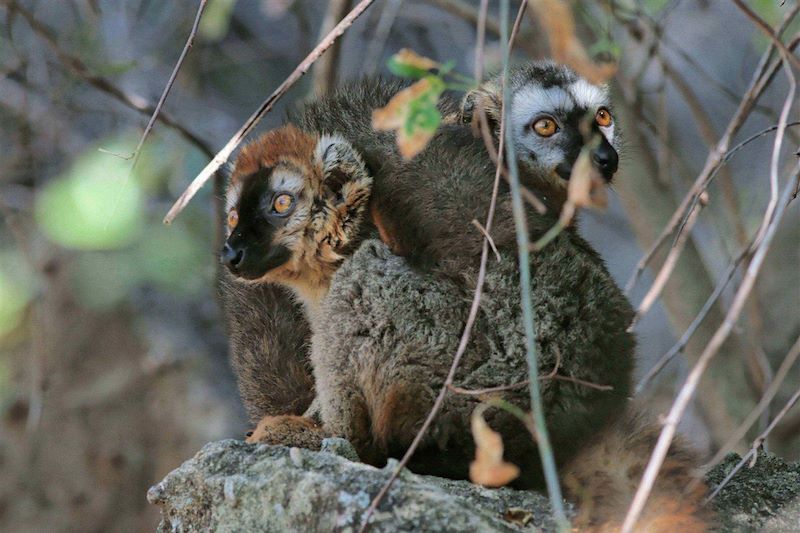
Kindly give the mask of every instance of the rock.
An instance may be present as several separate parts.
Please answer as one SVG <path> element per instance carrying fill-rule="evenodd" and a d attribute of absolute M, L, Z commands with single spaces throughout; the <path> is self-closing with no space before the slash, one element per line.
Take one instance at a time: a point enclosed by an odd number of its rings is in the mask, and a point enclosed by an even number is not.
<path fill-rule="evenodd" d="M 744 466 L 730 481 L 713 500 L 713 505 L 718 512 L 725 530 L 741 532 L 755 531 L 795 533 L 800 530 L 800 463 L 790 464 L 778 457 L 768 453 L 759 453 L 756 463 L 752 467 Z M 730 454 L 707 474 L 707 480 L 712 491 L 730 473 L 741 458 L 736 454 Z"/>
<path fill-rule="evenodd" d="M 264 531 L 268 532 L 305 531 L 357 531 L 371 501 L 391 474 L 396 462 L 392 462 L 381 470 L 332 453 L 301 450 L 291 453 L 289 448 L 226 440 L 208 444 L 197 454 L 148 491 L 148 501 L 161 507 L 162 517 L 159 531 Z M 370 521 L 369 531 L 491 531 L 504 532 L 553 530 L 547 497 L 534 492 L 483 488 L 464 481 L 448 480 L 405 472 L 397 481 Z M 340 452 L 354 453 L 350 444 L 331 441 L 326 448 Z"/>
<path fill-rule="evenodd" d="M 148 501 L 161 507 L 162 519 L 159 531 L 302 531 L 307 532 L 358 531 L 367 508 L 398 463 L 392 459 L 383 470 L 352 461 L 356 456 L 351 444 L 342 439 L 325 439 L 321 452 L 228 440 L 209 443 L 197 454 L 148 491 Z M 369 532 L 402 531 L 483 532 L 554 531 L 547 498 L 537 492 L 482 488 L 467 482 L 417 475 L 404 470 L 370 521 Z M 800 464 L 790 464 L 770 454 L 761 454 L 753 468 L 743 468 L 712 502 L 721 519 L 721 531 L 800 532 Z M 738 462 L 738 456 L 730 455 L 707 475 L 712 490 Z"/>

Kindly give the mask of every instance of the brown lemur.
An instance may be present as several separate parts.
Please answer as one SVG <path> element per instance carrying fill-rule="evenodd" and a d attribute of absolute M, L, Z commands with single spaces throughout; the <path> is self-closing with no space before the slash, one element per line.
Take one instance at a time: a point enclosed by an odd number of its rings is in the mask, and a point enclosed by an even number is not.
<path fill-rule="evenodd" d="M 425 294 L 447 293 L 445 313 L 420 308 L 417 299 L 404 303 L 411 314 L 391 327 L 398 330 L 440 318 L 445 321 L 430 332 L 453 342 L 461 331 L 476 272 L 483 237 L 470 227 L 470 220 L 485 218 L 494 169 L 481 140 L 474 138 L 469 128 L 459 124 L 446 125 L 433 139 L 428 148 L 410 162 L 404 162 L 396 152 L 393 136 L 374 133 L 362 110 L 383 106 L 398 89 L 396 85 L 366 82 L 305 107 L 294 122 L 308 131 L 332 131 L 347 123 L 346 138 L 363 158 L 366 173 L 373 177 L 369 211 L 394 236 L 392 240 L 406 256 L 410 277 L 419 276 L 418 284 L 430 285 Z M 612 391 L 603 391 L 565 381 L 554 381 L 545 387 L 545 398 L 559 459 L 566 460 L 584 438 L 603 426 L 625 404 L 632 364 L 634 339 L 625 331 L 632 311 L 595 252 L 576 234 L 568 230 L 558 239 L 558 245 L 533 258 L 542 373 L 550 372 L 560 358 L 560 371 L 579 379 L 611 386 Z M 322 278 L 316 278 L 312 289 L 294 272 L 285 277 L 286 267 L 267 272 L 270 261 L 286 256 L 292 266 L 302 259 L 330 256 L 304 246 L 331 246 L 314 230 L 311 237 L 287 254 L 281 231 L 263 212 L 274 198 L 299 203 L 286 217 L 302 219 L 317 228 L 316 220 L 291 190 L 287 200 L 278 190 L 250 185 L 269 179 L 272 154 L 265 148 L 285 142 L 294 144 L 285 148 L 296 158 L 296 140 L 277 140 L 298 133 L 288 129 L 271 133 L 243 150 L 232 179 L 229 202 L 239 217 L 223 257 L 235 273 L 246 278 L 277 281 L 293 287 L 311 314 L 314 331 L 328 319 L 319 315 Z M 480 388 L 521 381 L 526 377 L 515 260 L 515 240 L 508 193 L 503 189 L 492 237 L 506 261 L 490 269 L 488 286 L 497 286 L 483 304 L 484 333 L 478 334 L 462 368 L 483 369 L 460 377 L 459 383 Z M 409 329 L 410 340 L 397 340 L 398 347 L 417 339 L 411 354 L 428 354 L 421 363 L 429 375 L 435 369 L 430 382 L 421 385 L 428 393 L 411 395 L 420 405 L 409 408 L 408 434 L 401 438 L 348 435 L 365 458 L 380 463 L 388 455 L 402 452 L 427 411 L 456 347 L 422 338 Z M 533 109 L 526 134 L 553 138 L 552 150 L 567 154 L 560 142 L 577 126 L 571 124 L 589 111 L 578 112 L 574 96 L 564 99 L 562 109 Z M 532 211 L 527 222 L 534 236 L 551 227 L 556 214 L 540 215 Z M 366 301 L 370 306 L 391 309 L 401 304 L 378 291 Z M 464 408 L 442 415 L 441 420 L 466 421 L 474 401 L 463 399 Z M 530 456 L 522 462 L 538 472 L 538 460 L 526 435 L 527 446 L 516 446 L 517 454 Z M 471 450 L 471 437 L 463 445 L 447 447 L 464 451 L 465 458 L 450 475 L 463 475 Z M 313 360 L 317 388 L 329 386 L 327 377 L 319 378 L 324 361 Z M 326 412 L 335 404 L 319 391 L 323 423 L 330 425 Z M 346 241 L 349 248 L 376 230 L 369 219 L 355 241 Z M 275 228 L 275 232 L 259 242 L 250 228 Z M 307 149 L 308 159 L 319 165 L 316 175 L 325 174 L 324 161 Z M 263 206 L 254 218 L 240 210 L 248 204 Z M 401 394 L 387 390 L 375 396 L 375 401 Z M 437 445 L 447 446 L 447 431 L 440 430 Z M 521 387 L 516 398 L 524 405 L 528 396 Z M 470 437 L 465 425 L 452 433 Z M 379 356 L 400 364 L 400 359 L 388 353 Z M 254 167 L 255 153 L 265 161 L 261 167 Z M 376 404 L 364 408 L 377 414 L 380 407 Z M 584 283 L 590 288 L 582 292 L 574 289 Z M 444 270 L 451 276 L 434 276 Z"/>
<path fill-rule="evenodd" d="M 474 276 L 474 256 L 479 247 L 453 245 L 449 240 L 469 240 L 468 220 L 483 215 L 493 166 L 464 129 L 446 127 L 416 161 L 392 169 L 392 153 L 379 159 L 378 171 L 359 171 L 358 153 L 344 140 L 326 136 L 306 143 L 297 131 L 273 132 L 242 156 L 249 164 L 261 157 L 263 168 L 250 173 L 238 163 L 232 184 L 234 233 L 251 213 L 256 213 L 254 228 L 264 224 L 263 209 L 302 214 L 307 229 L 303 234 L 288 221 L 273 226 L 274 240 L 261 236 L 255 246 L 268 246 L 246 276 L 290 284 L 305 303 L 315 329 L 312 354 L 326 432 L 349 437 L 368 461 L 379 463 L 388 455 L 402 452 L 415 434 L 443 380 L 465 318 L 466 304 L 472 286 L 454 279 L 431 276 L 394 255 L 383 244 L 363 238 L 375 235 L 376 228 L 365 217 L 364 192 L 373 173 L 373 215 L 378 198 L 406 200 L 398 216 L 380 211 L 379 222 L 394 221 L 392 231 L 408 231 L 400 237 L 418 248 L 401 250 L 427 264 L 443 262 L 461 266 L 463 280 Z M 605 399 L 589 388 L 580 392 L 573 382 L 544 381 L 544 394 L 555 446 L 563 463 L 580 447 L 579 455 L 564 465 L 567 480 L 578 479 L 578 490 L 593 486 L 618 497 L 626 491 L 608 487 L 614 481 L 626 487 L 645 456 L 622 456 L 634 464 L 618 479 L 599 481 L 604 470 L 591 462 L 594 448 L 608 447 L 607 441 L 627 443 L 619 429 L 606 429 L 611 439 L 596 437 L 596 444 L 586 447 L 585 442 L 621 404 L 626 393 L 634 340 L 624 333 L 631 311 L 594 252 L 575 233 L 565 231 L 553 245 L 532 259 L 539 346 L 544 374 L 559 360 L 559 373 L 616 387 Z M 457 380 L 462 386 L 480 388 L 525 379 L 514 253 L 503 253 L 503 261 L 489 269 L 487 295 L 472 343 Z M 472 444 L 465 422 L 474 405 L 472 398 L 451 397 L 414 469 L 458 477 L 464 475 Z M 539 470 L 533 442 L 514 420 L 498 411 L 489 421 L 504 433 L 509 459 L 522 465 L 527 474 Z M 284 185 L 292 181 L 283 171 L 306 173 L 313 200 L 296 192 L 264 189 L 265 179 L 274 187 L 276 169 Z M 446 231 L 427 233 L 411 226 L 419 222 L 411 213 L 438 217 Z M 570 129 L 563 115 L 549 116 L 542 128 Z M 320 301 L 326 276 L 345 256 L 327 296 Z M 308 445 L 313 424 L 298 418 L 302 435 L 297 444 Z M 552 220 L 536 215 L 530 221 L 533 235 L 549 226 Z M 278 146 L 289 158 L 273 167 L 276 155 L 259 151 Z M 498 226 L 509 225 L 507 198 L 501 203 Z M 508 393 L 509 398 L 524 406 L 528 398 L 523 390 Z M 227 256 L 244 264 L 245 257 L 232 247 Z M 672 473 L 687 474 L 686 462 L 677 461 Z M 312 126 L 325 114 L 324 106 L 309 118 Z M 598 509 L 595 523 L 609 514 Z M 268 268 L 266 276 L 252 275 L 261 268 Z M 665 497 L 678 502 L 674 492 L 667 492 Z M 311 170 L 296 158 L 313 162 Z M 581 284 L 589 284 L 590 290 L 576 291 Z M 570 112 L 580 105 L 573 96 Z M 444 174 L 428 181 L 419 177 Z M 346 188 L 349 171 L 354 182 Z M 527 483 L 538 476 L 523 475 Z M 259 203 L 244 200 L 252 194 Z M 529 128 L 543 137 L 533 123 Z M 298 246 L 287 252 L 286 244 Z M 324 157 L 332 150 L 334 159 Z"/>

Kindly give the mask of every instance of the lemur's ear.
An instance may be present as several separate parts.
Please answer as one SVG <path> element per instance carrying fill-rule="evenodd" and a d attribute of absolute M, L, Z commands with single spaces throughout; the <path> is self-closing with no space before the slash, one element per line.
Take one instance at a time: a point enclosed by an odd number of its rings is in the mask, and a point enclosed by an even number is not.
<path fill-rule="evenodd" d="M 360 155 L 350 143 L 336 135 L 321 135 L 316 148 L 316 157 L 322 168 L 321 192 L 327 197 L 331 209 L 325 210 L 326 221 L 324 227 L 328 229 L 327 241 L 334 250 L 338 250 L 348 245 L 356 236 L 365 213 L 371 193 L 372 179 Z"/>
<path fill-rule="evenodd" d="M 332 195 L 342 197 L 345 184 L 352 183 L 369 187 L 371 179 L 360 155 L 350 143 L 337 135 L 322 135 L 317 145 L 316 152 L 318 159 L 321 163 L 323 171 L 323 179 L 322 186 L 325 191 Z"/>
<path fill-rule="evenodd" d="M 473 129 L 478 132 L 479 123 L 478 121 L 482 109 L 487 118 L 490 131 L 494 131 L 499 126 L 501 111 L 501 99 L 496 95 L 500 94 L 500 88 L 496 86 L 496 83 L 490 81 L 483 84 L 477 88 L 468 92 L 462 100 L 460 112 L 462 124 L 463 123 L 472 125 Z"/>

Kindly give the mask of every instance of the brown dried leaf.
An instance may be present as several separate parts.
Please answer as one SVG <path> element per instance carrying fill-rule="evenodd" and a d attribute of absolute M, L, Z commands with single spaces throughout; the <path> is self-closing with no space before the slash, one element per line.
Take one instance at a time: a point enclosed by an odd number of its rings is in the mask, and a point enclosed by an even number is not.
<path fill-rule="evenodd" d="M 394 56 L 397 61 L 406 65 L 424 70 L 430 70 L 439 67 L 439 63 L 426 57 L 421 56 L 412 50 L 407 48 L 403 48 Z"/>
<path fill-rule="evenodd" d="M 539 19 L 540 26 L 546 30 L 552 55 L 556 61 L 564 63 L 572 67 L 578 74 L 587 79 L 590 83 L 597 84 L 607 81 L 616 71 L 616 66 L 610 63 L 598 64 L 593 63 L 582 44 L 575 35 L 575 24 L 570 7 L 562 0 L 531 0 L 530 3 Z"/>
<path fill-rule="evenodd" d="M 372 120 L 372 127 L 379 131 L 395 130 L 397 134 L 397 141 L 399 150 L 404 159 L 409 159 L 424 149 L 435 133 L 441 119 L 441 115 L 436 106 L 439 96 L 443 89 L 443 84 L 432 78 L 423 78 L 395 95 L 385 107 L 373 111 Z"/>
<path fill-rule="evenodd" d="M 486 406 L 479 406 L 473 413 L 471 419 L 471 427 L 476 446 L 476 458 L 470 465 L 469 472 L 470 480 L 474 483 L 486 486 L 497 487 L 505 485 L 518 477 L 520 472 L 518 466 L 503 461 L 503 442 L 500 434 L 492 430 L 482 416 Z"/>
<path fill-rule="evenodd" d="M 605 181 L 592 163 L 589 149 L 584 149 L 580 154 L 574 165 L 568 184 L 568 202 L 576 207 L 603 208 L 607 207 L 608 201 Z"/>

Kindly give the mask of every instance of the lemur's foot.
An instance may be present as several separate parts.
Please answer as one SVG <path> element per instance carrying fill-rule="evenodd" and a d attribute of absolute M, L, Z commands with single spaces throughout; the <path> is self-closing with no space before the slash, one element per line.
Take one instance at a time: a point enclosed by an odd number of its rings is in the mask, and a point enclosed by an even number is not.
<path fill-rule="evenodd" d="M 314 450 L 319 450 L 323 439 L 329 436 L 325 431 L 323 427 L 310 418 L 301 416 L 289 415 L 280 416 L 265 416 L 258 424 L 254 430 L 247 434 L 246 443 L 261 443 L 297 447 Z"/>

